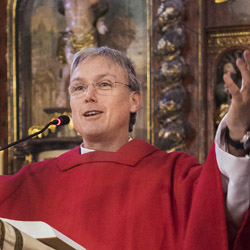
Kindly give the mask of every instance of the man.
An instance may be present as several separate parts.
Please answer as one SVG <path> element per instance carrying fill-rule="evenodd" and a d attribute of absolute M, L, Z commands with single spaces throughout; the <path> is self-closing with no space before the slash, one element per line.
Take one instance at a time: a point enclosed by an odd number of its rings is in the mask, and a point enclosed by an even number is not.
<path fill-rule="evenodd" d="M 73 121 L 76 129 L 83 138 L 82 145 L 59 157 L 24 167 L 14 176 L 2 176 L 0 180 L 0 216 L 20 220 L 41 220 L 48 223 L 89 250 L 104 249 L 112 250 L 123 249 L 139 250 L 143 249 L 198 250 L 228 250 L 228 240 L 225 214 L 226 210 L 230 239 L 234 240 L 234 249 L 241 250 L 249 246 L 249 220 L 248 216 L 249 196 L 249 159 L 244 157 L 246 153 L 243 149 L 237 149 L 232 141 L 239 141 L 249 128 L 250 117 L 245 115 L 249 112 L 250 75 L 249 71 L 250 59 L 250 51 L 244 53 L 245 62 L 238 60 L 237 64 L 242 74 L 243 83 L 240 91 L 228 75 L 223 76 L 232 96 L 232 104 L 216 138 L 216 148 L 212 147 L 205 165 L 199 165 L 195 159 L 187 154 L 176 152 L 168 154 L 139 139 L 130 140 L 128 131 L 132 129 L 135 119 L 135 114 L 140 107 L 141 99 L 140 88 L 131 61 L 118 51 L 103 47 L 101 48 L 91 48 L 78 52 L 75 56 L 72 64 L 69 90 Z M 228 128 L 228 141 L 232 146 L 224 142 L 224 122 Z M 231 236 L 231 230 L 236 227 L 236 237 Z M 224 204 L 223 189 L 225 194 L 225 207 Z"/>

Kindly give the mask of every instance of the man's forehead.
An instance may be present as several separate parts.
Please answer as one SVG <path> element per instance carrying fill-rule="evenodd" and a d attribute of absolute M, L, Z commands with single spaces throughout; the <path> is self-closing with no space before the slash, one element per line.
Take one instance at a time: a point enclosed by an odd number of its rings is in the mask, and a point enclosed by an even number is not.
<path fill-rule="evenodd" d="M 94 57 L 86 58 L 86 59 L 80 62 L 79 63 L 76 67 L 72 74 L 71 81 L 75 78 L 79 78 L 79 76 L 84 78 L 90 75 L 95 77 L 98 78 L 108 77 L 113 78 L 121 77 L 121 75 L 122 75 L 127 78 L 127 73 L 121 65 L 117 62 L 116 62 L 109 58 L 101 56 L 96 56 Z M 93 69 L 95 70 L 88 71 L 88 68 L 92 66 L 92 65 L 97 63 L 98 64 L 100 63 L 101 65 L 95 68 Z M 88 75 L 85 71 L 85 67 L 88 72 Z"/>
<path fill-rule="evenodd" d="M 94 63 L 96 63 L 98 61 L 103 64 L 104 62 L 107 67 L 118 67 L 122 68 L 122 67 L 119 63 L 112 59 L 108 57 L 104 56 L 91 56 L 84 59 L 84 60 L 80 62 L 77 67 L 79 66 L 79 64 L 84 63 L 84 62 L 89 64 Z"/>

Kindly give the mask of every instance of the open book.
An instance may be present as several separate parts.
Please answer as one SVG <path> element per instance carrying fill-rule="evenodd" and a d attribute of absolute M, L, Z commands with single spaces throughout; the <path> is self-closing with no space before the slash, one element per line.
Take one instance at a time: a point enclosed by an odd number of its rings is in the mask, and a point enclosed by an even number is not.
<path fill-rule="evenodd" d="M 19 234 L 23 238 L 22 243 L 25 250 L 25 244 L 29 244 L 29 241 L 36 244 L 36 242 L 41 245 L 41 241 L 44 245 L 45 243 L 45 248 L 35 248 L 38 249 L 46 249 L 69 250 L 87 250 L 75 242 L 52 227 L 45 222 L 35 221 L 21 221 L 13 220 L 2 218 L 0 218 L 0 222 L 2 223 L 1 230 L 5 230 L 4 234 L 9 234 L 7 242 L 11 240 L 9 239 L 13 239 L 16 241 L 17 236 L 12 236 Z M 9 228 L 12 226 L 13 228 Z M 14 241 L 14 245 L 16 244 Z M 29 249 L 29 245 L 27 248 Z M 1 247 L 1 241 L 0 244 Z"/>

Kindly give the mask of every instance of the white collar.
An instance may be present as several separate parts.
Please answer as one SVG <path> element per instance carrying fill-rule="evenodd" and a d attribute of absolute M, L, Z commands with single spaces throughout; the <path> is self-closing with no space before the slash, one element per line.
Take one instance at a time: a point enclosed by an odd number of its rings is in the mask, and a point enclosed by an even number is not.
<path fill-rule="evenodd" d="M 81 154 L 85 154 L 86 153 L 96 151 L 93 149 L 88 149 L 84 147 L 84 143 L 82 142 L 80 146 L 80 150 Z M 128 141 L 131 141 L 133 139 L 130 135 Z"/>
<path fill-rule="evenodd" d="M 80 148 L 81 152 L 80 150 L 81 154 L 85 154 L 86 153 L 96 151 L 93 149 L 88 149 L 84 147 L 84 143 L 82 142 L 80 146 Z"/>

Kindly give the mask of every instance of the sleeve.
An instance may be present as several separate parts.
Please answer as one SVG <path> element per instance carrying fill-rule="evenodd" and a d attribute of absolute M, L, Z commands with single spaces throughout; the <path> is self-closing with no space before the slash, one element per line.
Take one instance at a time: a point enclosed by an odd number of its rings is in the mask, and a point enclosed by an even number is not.
<path fill-rule="evenodd" d="M 224 137 L 224 131 L 227 125 L 225 116 L 221 122 L 217 131 L 215 139 L 216 153 L 216 157 L 219 169 L 221 173 L 223 188 L 225 198 L 225 203 L 227 220 L 232 222 L 238 229 L 242 223 L 245 213 L 249 207 L 250 199 L 250 158 L 246 156 L 247 157 L 236 157 L 226 152 L 227 148 Z"/>

